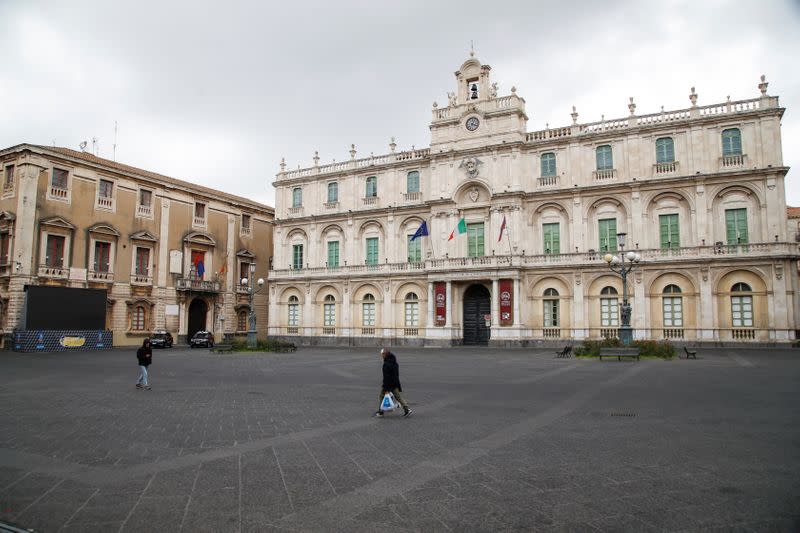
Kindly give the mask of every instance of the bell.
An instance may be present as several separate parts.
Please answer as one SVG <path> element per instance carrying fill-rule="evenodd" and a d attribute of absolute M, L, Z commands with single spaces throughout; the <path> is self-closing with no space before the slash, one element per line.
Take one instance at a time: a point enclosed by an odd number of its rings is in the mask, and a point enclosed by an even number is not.
<path fill-rule="evenodd" d="M 471 99 L 478 99 L 478 91 L 477 84 L 472 84 L 471 89 Z"/>

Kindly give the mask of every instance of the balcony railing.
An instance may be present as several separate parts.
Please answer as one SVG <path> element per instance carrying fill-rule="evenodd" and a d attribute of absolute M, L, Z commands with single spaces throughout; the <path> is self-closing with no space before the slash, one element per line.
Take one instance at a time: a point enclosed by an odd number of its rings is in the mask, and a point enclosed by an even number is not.
<path fill-rule="evenodd" d="M 69 269 L 62 266 L 40 265 L 37 273 L 39 277 L 43 277 L 61 279 L 68 279 Z"/>
<path fill-rule="evenodd" d="M 205 227 L 206 225 L 206 217 L 204 216 L 196 216 L 196 214 L 193 218 L 193 224 L 194 226 Z"/>
<path fill-rule="evenodd" d="M 112 197 L 108 197 L 98 196 L 96 202 L 96 207 L 103 209 L 113 209 L 114 202 Z"/>
<path fill-rule="evenodd" d="M 207 292 L 216 293 L 220 292 L 221 283 L 218 281 L 197 279 L 193 277 L 178 278 L 176 288 L 178 290 L 184 291 Z"/>
<path fill-rule="evenodd" d="M 336 334 L 336 328 L 334 327 L 323 327 L 322 330 L 322 334 L 332 336 Z"/>
<path fill-rule="evenodd" d="M 368 206 L 376 206 L 378 202 L 378 198 L 375 196 L 371 196 L 369 197 L 364 197 L 362 200 L 363 205 Z"/>
<path fill-rule="evenodd" d="M 747 329 L 741 328 L 743 329 L 731 329 L 732 338 L 735 340 L 755 340 L 755 329 Z"/>
<path fill-rule="evenodd" d="M 374 326 L 369 326 L 371 327 L 362 327 L 361 330 L 361 335 L 364 336 L 374 336 L 376 332 L 376 330 Z"/>
<path fill-rule="evenodd" d="M 299 333 L 299 327 L 297 326 L 289 326 L 286 328 L 286 332 L 287 334 L 296 335 Z"/>
<path fill-rule="evenodd" d="M 684 338 L 684 330 L 681 328 L 664 328 L 662 334 L 665 339 L 680 339 Z"/>
<path fill-rule="evenodd" d="M 559 181 L 557 175 L 553 176 L 546 176 L 538 178 L 538 183 L 539 187 L 553 187 L 558 185 Z"/>
<path fill-rule="evenodd" d="M 144 217 L 152 217 L 152 206 L 150 205 L 145 205 L 139 204 L 137 207 L 137 216 Z"/>
<path fill-rule="evenodd" d="M 608 169 L 606 170 L 597 170 L 593 171 L 593 177 L 594 181 L 607 181 L 612 180 L 616 178 L 616 169 Z"/>
<path fill-rule="evenodd" d="M 14 195 L 15 189 L 15 181 L 10 181 L 12 182 L 8 182 L 4 183 L 2 193 L 3 197 L 10 197 Z"/>
<path fill-rule="evenodd" d="M 87 280 L 91 282 L 113 283 L 114 279 L 114 275 L 113 272 L 103 271 L 89 270 L 87 274 Z"/>
<path fill-rule="evenodd" d="M 130 276 L 130 280 L 131 284 L 136 285 L 152 285 L 152 277 L 147 274 L 134 274 Z"/>
<path fill-rule="evenodd" d="M 241 294 L 248 294 L 250 288 L 246 285 L 237 284 L 235 288 L 236 293 Z"/>
<path fill-rule="evenodd" d="M 605 338 L 612 339 L 617 338 L 618 334 L 618 328 L 616 327 L 611 328 L 605 327 L 607 328 L 601 328 L 600 333 L 600 337 Z"/>
<path fill-rule="evenodd" d="M 49 191 L 49 196 L 54 199 L 61 200 L 67 200 L 69 197 L 69 189 L 51 185 Z"/>
<path fill-rule="evenodd" d="M 303 213 L 303 207 L 301 206 L 295 206 L 297 207 L 292 207 L 288 208 L 288 214 L 291 215 L 299 215 Z"/>
<path fill-rule="evenodd" d="M 324 209 L 329 210 L 334 210 L 338 209 L 339 204 L 337 200 L 332 202 L 325 202 L 323 205 Z"/>
<path fill-rule="evenodd" d="M 244 236 L 250 236 L 251 234 L 251 227 L 249 226 L 241 226 L 240 230 L 240 234 Z"/>
<path fill-rule="evenodd" d="M 418 201 L 422 199 L 422 195 L 421 192 L 408 192 L 403 194 L 403 197 L 404 201 Z"/>
<path fill-rule="evenodd" d="M 735 168 L 743 167 L 746 159 L 746 155 L 742 154 L 736 155 L 723 155 L 720 159 L 720 166 L 722 169 Z"/>
<path fill-rule="evenodd" d="M 560 328 L 555 327 L 551 327 L 549 328 L 545 328 L 542 330 L 544 339 L 545 338 L 560 338 L 561 336 L 561 332 Z"/>
<path fill-rule="evenodd" d="M 675 173 L 678 167 L 678 162 L 667 162 L 663 163 L 654 163 L 653 168 L 654 175 L 659 175 Z"/>
<path fill-rule="evenodd" d="M 419 328 L 413 327 L 407 327 L 403 329 L 403 335 L 406 336 L 418 336 L 419 334 Z"/>

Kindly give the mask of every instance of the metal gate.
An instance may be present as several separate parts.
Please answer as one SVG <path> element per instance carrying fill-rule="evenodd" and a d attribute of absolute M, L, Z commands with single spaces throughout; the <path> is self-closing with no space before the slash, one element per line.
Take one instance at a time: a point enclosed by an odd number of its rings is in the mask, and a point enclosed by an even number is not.
<path fill-rule="evenodd" d="M 463 309 L 463 345 L 487 345 L 490 337 L 490 328 L 486 326 L 485 315 L 489 315 L 491 311 L 491 298 L 488 289 L 482 285 L 475 285 L 469 287 L 464 294 Z"/>

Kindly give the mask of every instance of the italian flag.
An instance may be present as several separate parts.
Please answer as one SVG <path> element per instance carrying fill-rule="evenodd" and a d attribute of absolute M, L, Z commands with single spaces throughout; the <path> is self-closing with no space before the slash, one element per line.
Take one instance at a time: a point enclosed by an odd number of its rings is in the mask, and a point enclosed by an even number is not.
<path fill-rule="evenodd" d="M 453 240 L 456 235 L 460 235 L 466 233 L 467 231 L 466 223 L 464 218 L 461 218 L 458 223 L 455 229 L 451 233 L 447 241 Z"/>

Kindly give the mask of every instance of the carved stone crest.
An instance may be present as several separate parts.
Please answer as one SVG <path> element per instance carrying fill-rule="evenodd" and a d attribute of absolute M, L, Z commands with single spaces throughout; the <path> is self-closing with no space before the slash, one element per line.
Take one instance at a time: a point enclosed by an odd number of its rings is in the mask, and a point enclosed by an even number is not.
<path fill-rule="evenodd" d="M 479 190 L 476 186 L 472 186 L 468 192 L 469 199 L 473 202 L 477 202 L 477 201 L 479 197 Z"/>
<path fill-rule="evenodd" d="M 461 161 L 459 168 L 465 168 L 465 171 L 468 177 L 473 178 L 477 178 L 479 171 L 479 165 L 483 163 L 477 158 L 467 158 Z"/>

